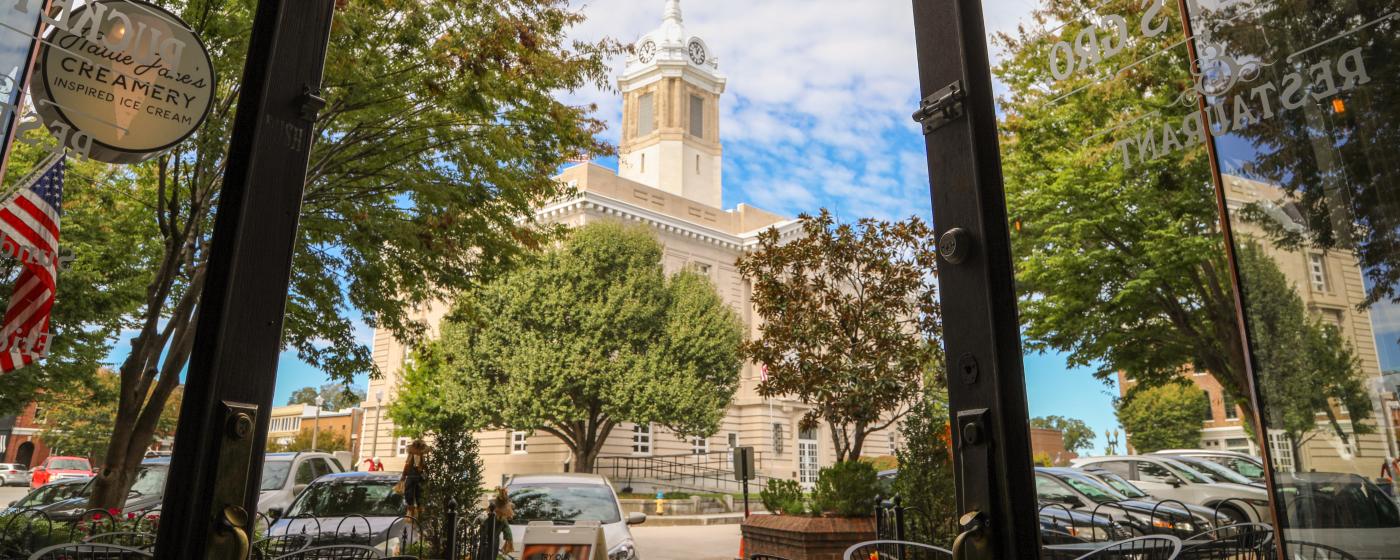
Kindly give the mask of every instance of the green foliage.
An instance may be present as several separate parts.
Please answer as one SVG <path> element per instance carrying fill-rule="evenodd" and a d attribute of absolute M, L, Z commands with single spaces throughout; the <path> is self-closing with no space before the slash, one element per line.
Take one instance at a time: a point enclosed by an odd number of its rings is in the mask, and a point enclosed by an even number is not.
<path fill-rule="evenodd" d="M 1081 420 L 1053 415 L 1033 418 L 1030 423 L 1031 427 L 1049 429 L 1060 431 L 1063 435 L 1064 447 L 1068 452 L 1075 452 L 1092 447 L 1095 436 L 1094 430 Z"/>
<path fill-rule="evenodd" d="M 812 509 L 817 512 L 833 512 L 837 515 L 845 517 L 861 517 L 873 515 L 875 503 L 882 490 L 878 478 L 878 474 L 871 464 L 859 461 L 845 461 L 820 469 L 812 495 Z"/>
<path fill-rule="evenodd" d="M 45 392 L 39 396 L 41 405 L 46 409 L 43 431 L 40 437 L 53 454 L 87 457 L 95 465 L 99 464 L 106 452 L 117 411 L 118 395 L 120 381 L 117 375 L 109 370 L 103 369 L 90 376 L 89 387 L 79 386 L 68 392 Z M 168 401 L 159 419 L 153 438 L 174 437 L 183 389 L 177 388 Z"/>
<path fill-rule="evenodd" d="M 583 18 L 565 0 L 367 0 L 344 3 L 335 13 L 321 92 L 328 104 L 316 119 L 282 339 L 301 359 L 326 372 L 333 381 L 348 382 L 358 374 L 375 373 L 370 350 L 355 337 L 357 318 L 409 341 L 420 340 L 427 327 L 409 318 L 414 304 L 440 301 L 488 279 L 532 249 L 553 239 L 554 229 L 541 227 L 533 219 L 535 207 L 568 191 L 552 177 L 569 158 L 609 153 L 610 148 L 595 138 L 603 123 L 589 115 L 592 108 L 559 101 L 559 93 L 608 82 L 607 55 L 619 51 L 615 41 L 591 44 L 568 39 L 571 29 Z M 141 272 L 136 309 L 121 302 L 137 333 L 119 370 L 124 383 L 140 389 L 123 393 L 103 471 L 94 484 L 93 506 L 108 507 L 122 503 L 148 441 L 146 421 L 161 411 L 184 371 L 193 345 L 195 314 L 207 269 L 207 255 L 255 3 L 171 0 L 161 4 L 186 20 L 209 48 L 217 74 L 214 108 L 196 135 L 151 162 L 121 168 L 101 185 L 118 201 L 104 213 L 94 210 L 88 226 L 65 221 L 65 241 L 70 227 L 93 227 L 104 220 L 120 230 L 101 241 L 112 245 L 93 255 L 128 250 L 146 260 L 126 258 L 111 270 L 93 269 L 93 274 L 118 274 L 135 265 Z M 127 325 L 69 321 L 60 326 L 76 341 L 81 330 L 103 338 Z M 109 288 L 96 276 L 84 283 Z M 126 231 L 139 241 L 127 244 Z"/>
<path fill-rule="evenodd" d="M 1179 379 L 1159 386 L 1135 386 L 1118 402 L 1117 417 L 1127 434 L 1128 441 L 1138 453 L 1147 453 L 1163 449 L 1184 448 L 1194 448 L 1200 446 L 1203 411 L 1209 404 L 1202 390 L 1189 381 Z"/>
<path fill-rule="evenodd" d="M 919 512 L 909 525 L 909 540 L 948 547 L 954 535 L 943 529 L 960 516 L 956 503 L 955 479 L 948 428 L 949 424 L 946 391 L 937 390 L 928 392 L 901 425 L 901 441 L 906 443 L 897 452 L 900 469 L 894 481 L 894 490 L 905 506 Z"/>
<path fill-rule="evenodd" d="M 424 557 L 447 558 L 445 538 L 449 528 L 444 527 L 449 501 L 456 500 L 458 519 L 476 520 L 483 514 L 479 498 L 484 488 L 484 476 L 477 442 L 466 425 L 459 422 L 440 426 L 431 432 L 433 438 L 425 463 L 425 477 L 423 481 L 422 519 L 416 525 L 423 531 L 424 541 L 430 545 L 432 555 Z"/>
<path fill-rule="evenodd" d="M 1297 448 L 1320 432 L 1317 428 L 1317 414 L 1325 415 L 1333 434 L 1345 442 L 1352 436 L 1340 425 L 1337 405 L 1351 414 L 1351 434 L 1373 433 L 1376 428 L 1366 421 L 1373 411 L 1371 399 L 1363 381 L 1359 363 L 1350 345 L 1337 327 L 1309 316 L 1302 300 L 1274 261 L 1256 242 L 1245 242 L 1237 252 L 1251 336 L 1252 348 L 1263 399 L 1264 421 L 1269 428 L 1283 430 L 1294 447 L 1294 457 L 1304 458 Z"/>
<path fill-rule="evenodd" d="M 269 439 L 267 446 L 268 452 L 296 452 L 313 450 L 312 426 L 306 426 L 290 441 L 283 445 Z M 350 451 L 350 444 L 346 435 L 338 431 L 322 429 L 316 437 L 314 450 L 323 452 Z"/>
<path fill-rule="evenodd" d="M 860 457 L 860 461 L 869 463 L 878 473 L 887 470 L 897 469 L 899 465 L 897 457 L 888 455 L 873 457 Z"/>
<path fill-rule="evenodd" d="M 1098 21 L 1097 14 L 1142 15 L 1143 3 L 1138 0 L 1043 0 L 1035 12 L 1034 23 L 997 37 L 1003 56 L 994 73 L 1009 89 L 1001 98 L 1000 128 L 1009 216 L 1022 226 L 1011 233 L 1026 349 L 1064 353 L 1070 367 L 1094 367 L 1099 378 L 1108 382 L 1126 370 L 1142 385 L 1160 385 L 1178 378 L 1186 367 L 1209 372 L 1235 401 L 1249 395 L 1244 358 L 1207 154 L 1200 143 L 1126 167 L 1115 143 L 1155 126 L 1173 123 L 1178 128 L 1199 109 L 1175 102 L 1193 83 L 1180 18 L 1175 9 L 1165 9 L 1154 21 L 1167 27 L 1160 35 L 1131 40 L 1118 58 L 1141 62 L 1129 73 L 1113 77 L 1091 71 L 1077 72 L 1060 82 L 1051 75 L 1048 52 L 1058 40 L 1074 37 Z"/>
<path fill-rule="evenodd" d="M 7 557 L 26 557 L 39 549 L 57 544 L 76 542 L 87 536 L 86 532 L 79 530 L 71 523 L 49 521 L 42 516 L 29 513 L 0 515 L 0 543 L 0 555 Z"/>
<path fill-rule="evenodd" d="M 357 406 L 365 400 L 365 392 L 348 384 L 334 383 L 327 383 L 318 387 L 304 387 L 295 391 L 289 396 L 287 405 L 301 404 L 314 405 L 318 396 L 323 399 L 322 409 L 329 411 L 336 411 Z"/>
<path fill-rule="evenodd" d="M 806 515 L 808 507 L 806 497 L 797 481 L 780 479 L 770 479 L 765 488 L 760 491 L 760 500 L 767 511 L 774 514 L 791 515 Z"/>
<path fill-rule="evenodd" d="M 854 224 L 838 224 L 829 211 L 801 216 L 802 234 L 782 240 L 775 228 L 760 233 L 758 247 L 739 260 L 738 269 L 753 285 L 753 306 L 764 318 L 758 339 L 744 343 L 743 357 L 767 367 L 769 376 L 757 389 L 765 397 L 792 395 L 811 405 L 802 422 L 809 424 L 824 420 L 829 426 L 838 462 L 858 459 L 867 436 L 898 421 L 919 398 L 923 373 L 941 362 L 941 321 L 936 290 L 936 245 L 932 230 L 915 216 L 897 223 L 865 218 Z"/>
<path fill-rule="evenodd" d="M 1053 462 L 1048 453 L 1044 452 L 1034 452 L 1032 463 L 1036 466 L 1043 467 L 1050 467 L 1054 466 Z"/>
<path fill-rule="evenodd" d="M 610 433 L 624 422 L 664 425 L 682 437 L 714 434 L 737 387 L 740 364 L 738 348 L 744 334 L 739 318 L 721 299 L 708 279 L 690 271 L 668 277 L 662 269 L 660 244 L 645 229 L 598 222 L 572 231 L 564 243 L 458 299 L 454 311 L 443 324 L 441 338 L 420 352 L 390 413 L 407 430 L 425 430 L 447 415 L 460 418 L 474 428 L 529 429 L 556 436 L 572 450 L 575 470 L 587 473 Z"/>

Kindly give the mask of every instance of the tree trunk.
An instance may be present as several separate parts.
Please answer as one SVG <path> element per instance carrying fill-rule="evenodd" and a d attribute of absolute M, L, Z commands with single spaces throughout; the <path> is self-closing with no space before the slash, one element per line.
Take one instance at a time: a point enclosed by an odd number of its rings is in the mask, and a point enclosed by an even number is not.
<path fill-rule="evenodd" d="M 855 461 L 860 459 L 863 449 L 863 445 L 869 434 L 868 425 L 864 422 L 857 422 L 854 426 L 853 432 L 848 451 L 848 461 Z"/>

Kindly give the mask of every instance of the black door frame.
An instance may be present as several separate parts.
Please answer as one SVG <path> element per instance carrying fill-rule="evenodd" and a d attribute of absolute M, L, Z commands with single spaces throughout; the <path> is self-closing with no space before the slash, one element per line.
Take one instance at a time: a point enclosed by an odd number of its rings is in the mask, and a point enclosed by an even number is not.
<path fill-rule="evenodd" d="M 914 118 L 924 123 L 934 226 L 940 237 L 939 284 L 945 327 L 944 332 L 959 511 L 971 544 L 967 558 L 1036 559 L 1040 549 L 1021 343 L 991 75 L 980 0 L 913 0 L 922 103 Z"/>

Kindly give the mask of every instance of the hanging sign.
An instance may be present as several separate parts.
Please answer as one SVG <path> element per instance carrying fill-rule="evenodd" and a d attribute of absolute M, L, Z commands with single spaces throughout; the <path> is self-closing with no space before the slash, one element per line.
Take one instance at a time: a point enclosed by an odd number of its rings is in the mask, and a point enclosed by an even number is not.
<path fill-rule="evenodd" d="M 32 90 L 35 109 L 51 132 L 70 149 L 89 158 L 110 163 L 133 163 L 146 160 L 186 139 L 202 124 L 212 106 L 215 89 L 211 60 L 202 42 L 180 18 L 154 5 L 138 0 L 96 0 L 78 7 L 56 0 L 62 11 L 44 45 L 36 65 Z"/>

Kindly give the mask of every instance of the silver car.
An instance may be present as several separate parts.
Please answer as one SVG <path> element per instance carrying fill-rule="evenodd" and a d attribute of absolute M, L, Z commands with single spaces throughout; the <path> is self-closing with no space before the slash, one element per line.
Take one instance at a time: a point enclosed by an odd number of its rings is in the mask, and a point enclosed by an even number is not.
<path fill-rule="evenodd" d="M 295 452 L 293 453 L 270 453 L 266 455 L 263 466 L 258 506 L 258 511 L 267 515 L 274 507 L 285 511 L 301 491 L 305 489 L 314 480 L 324 475 L 345 472 L 344 468 L 331 454 L 319 452 Z"/>
<path fill-rule="evenodd" d="M 30 482 L 30 474 L 26 465 L 14 463 L 0 463 L 0 486 L 9 486 L 14 485 L 27 486 Z"/>
<path fill-rule="evenodd" d="M 1219 481 L 1179 461 L 1164 456 L 1144 455 L 1140 456 L 1118 456 L 1079 458 L 1072 461 L 1074 467 L 1102 469 L 1120 475 L 1159 500 L 1175 500 L 1188 504 L 1218 509 L 1220 514 L 1229 517 L 1235 522 L 1270 522 L 1272 518 L 1267 490 L 1258 486 Z"/>
<path fill-rule="evenodd" d="M 628 526 L 644 523 L 647 515 L 636 512 L 624 516 L 615 491 L 604 476 L 589 474 L 550 474 L 546 475 L 523 475 L 512 478 L 507 486 L 515 513 L 511 529 L 518 551 L 527 526 L 532 522 L 540 521 L 569 525 L 579 521 L 598 521 L 604 534 L 609 560 L 641 560 Z"/>

